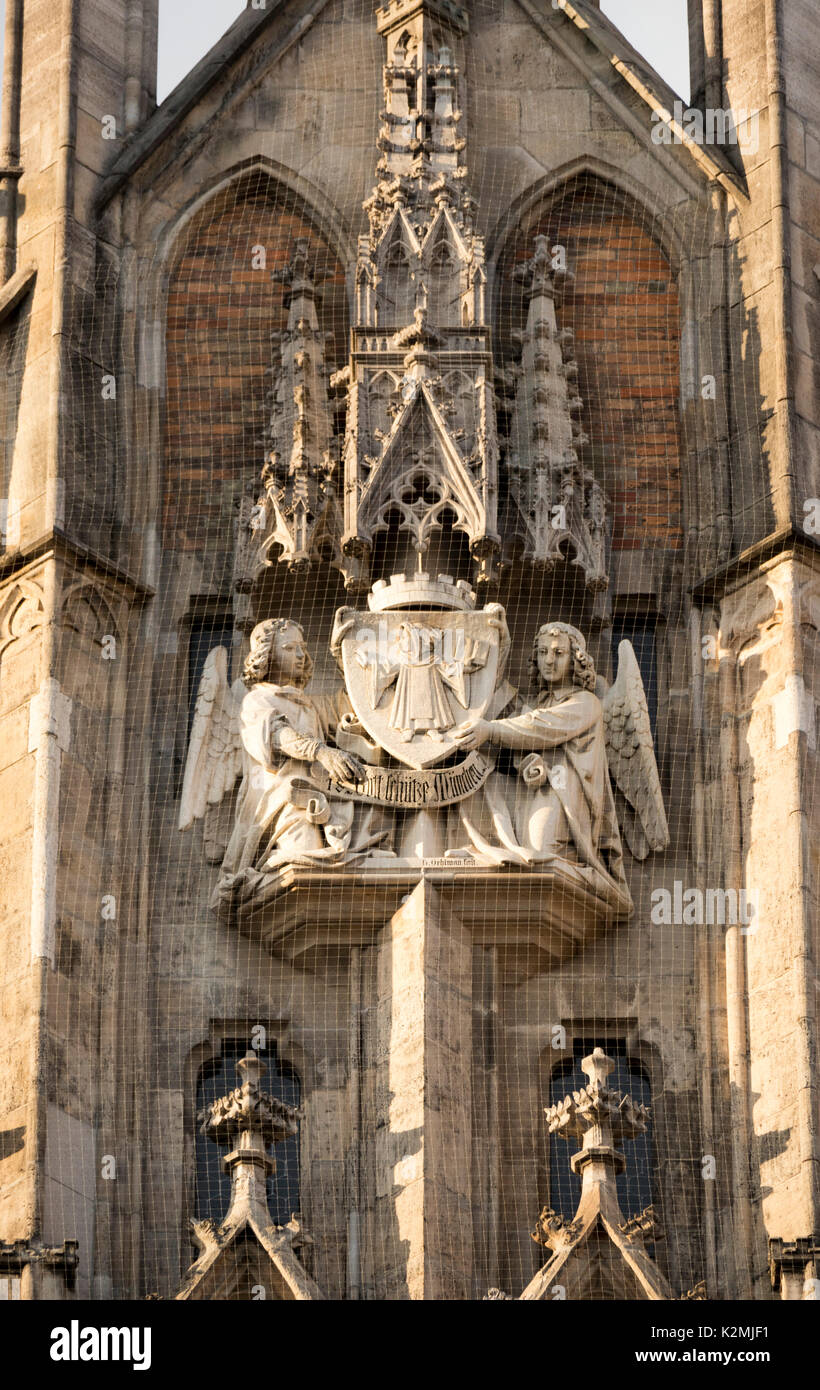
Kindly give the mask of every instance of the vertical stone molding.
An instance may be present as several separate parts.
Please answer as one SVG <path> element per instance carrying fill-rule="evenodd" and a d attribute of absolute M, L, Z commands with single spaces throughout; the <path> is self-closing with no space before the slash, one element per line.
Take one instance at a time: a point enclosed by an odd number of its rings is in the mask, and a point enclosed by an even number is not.
<path fill-rule="evenodd" d="M 54 967 L 57 900 L 58 847 L 60 829 L 60 783 L 62 754 L 69 749 L 71 700 L 62 694 L 58 680 L 47 678 L 30 704 L 28 751 L 36 753 L 32 851 L 32 886 L 30 932 L 32 962 L 44 957 Z"/>
<path fill-rule="evenodd" d="M 472 1297 L 471 1136 L 472 948 L 470 934 L 442 902 L 436 890 L 422 881 L 383 929 L 377 947 L 377 1010 L 369 1072 L 376 1111 L 364 1137 L 365 1147 L 362 1249 L 365 1283 L 379 1299 L 462 1300 Z"/>

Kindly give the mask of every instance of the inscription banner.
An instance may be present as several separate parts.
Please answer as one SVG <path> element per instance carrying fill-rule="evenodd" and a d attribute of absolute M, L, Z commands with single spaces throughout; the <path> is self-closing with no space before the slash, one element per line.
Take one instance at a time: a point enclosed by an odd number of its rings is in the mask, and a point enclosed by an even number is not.
<path fill-rule="evenodd" d="M 435 770 L 368 768 L 366 779 L 353 790 L 343 787 L 323 773 L 327 789 L 332 796 L 401 809 L 418 809 L 450 805 L 468 797 L 482 786 L 495 765 L 476 749 L 456 766 Z"/>

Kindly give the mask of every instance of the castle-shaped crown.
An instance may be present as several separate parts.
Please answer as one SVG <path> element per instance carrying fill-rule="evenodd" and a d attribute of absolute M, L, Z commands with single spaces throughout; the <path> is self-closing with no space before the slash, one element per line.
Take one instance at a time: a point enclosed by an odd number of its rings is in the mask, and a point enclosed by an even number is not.
<path fill-rule="evenodd" d="M 368 606 L 371 612 L 382 612 L 395 609 L 416 608 L 470 611 L 475 607 L 476 595 L 470 584 L 463 580 L 455 581 L 451 576 L 440 574 L 435 579 L 425 571 L 408 575 L 402 573 L 391 576 L 389 580 L 378 580 L 373 586 L 368 598 Z"/>

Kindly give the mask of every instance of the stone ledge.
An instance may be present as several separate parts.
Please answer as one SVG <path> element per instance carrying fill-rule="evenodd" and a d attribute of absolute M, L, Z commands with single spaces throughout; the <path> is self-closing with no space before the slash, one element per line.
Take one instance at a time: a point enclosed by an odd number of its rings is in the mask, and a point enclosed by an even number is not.
<path fill-rule="evenodd" d="M 629 913 L 598 896 L 584 883 L 565 871 L 539 872 L 469 866 L 435 860 L 421 872 L 418 861 L 395 859 L 377 868 L 357 867 L 321 870 L 288 866 L 271 875 L 267 883 L 257 887 L 253 906 L 237 912 L 235 924 L 241 932 L 290 960 L 329 945 L 359 945 L 371 943 L 421 881 L 429 883 L 480 944 L 536 952 L 540 966 L 564 960 L 613 925 L 628 918 Z"/>

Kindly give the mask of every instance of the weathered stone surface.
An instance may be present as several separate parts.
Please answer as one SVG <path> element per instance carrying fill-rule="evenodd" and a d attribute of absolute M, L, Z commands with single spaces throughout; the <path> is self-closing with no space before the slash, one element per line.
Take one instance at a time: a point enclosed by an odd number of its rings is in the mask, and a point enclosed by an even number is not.
<path fill-rule="evenodd" d="M 301 1083 L 300 1212 L 315 1241 L 298 1255 L 327 1298 L 473 1298 L 499 1288 L 519 1296 L 543 1257 L 528 1233 L 536 1212 L 555 1203 L 539 1109 L 551 1103 L 555 1069 L 598 1041 L 638 1067 L 651 1092 L 655 1208 L 667 1234 L 655 1262 L 671 1288 L 721 1299 L 815 1296 L 818 1197 L 816 956 L 819 619 L 816 553 L 820 482 L 816 304 L 820 261 L 820 44 L 811 1 L 722 0 L 722 48 L 709 71 L 693 4 L 694 84 L 709 102 L 759 116 L 756 149 L 654 144 L 652 107 L 674 97 L 592 5 L 472 4 L 467 27 L 413 19 L 426 52 L 423 103 L 412 130 L 400 91 L 384 120 L 382 63 L 404 31 L 380 35 L 369 0 L 288 0 L 249 10 L 171 102 L 154 112 L 155 5 L 77 0 L 74 42 L 62 30 L 70 6 L 27 0 L 24 10 L 17 217 L 0 225 L 6 268 L 37 268 L 22 298 L 0 321 L 0 877 L 0 1236 L 18 1251 L 28 1297 L 70 1294 L 77 1239 L 80 1296 L 174 1295 L 191 1256 L 187 1222 L 198 1217 L 194 1114 L 199 1080 L 230 1044 L 263 1027 Z M 613 636 L 646 636 L 656 700 L 655 746 L 672 842 L 662 856 L 626 863 L 634 916 L 575 932 L 585 906 L 499 869 L 482 896 L 447 867 L 415 868 L 386 890 L 351 876 L 323 887 L 301 871 L 274 886 L 252 931 L 215 918 L 208 908 L 230 804 L 184 837 L 176 832 L 196 663 L 234 621 L 292 615 L 318 659 L 313 689 L 326 698 L 339 682 L 329 647 L 333 614 L 351 600 L 320 544 L 307 582 L 275 563 L 233 599 L 235 507 L 263 469 L 271 361 L 316 397 L 284 420 L 316 434 L 283 485 L 290 549 L 324 451 L 342 468 L 343 409 L 317 380 L 349 361 L 359 267 L 385 270 L 370 245 L 357 256 L 381 123 L 386 189 L 402 163 L 425 153 L 451 172 L 467 164 L 475 206 L 455 236 L 459 316 L 480 268 L 494 337 L 458 360 L 497 408 L 497 437 L 477 437 L 460 503 L 484 487 L 484 515 L 436 534 L 444 570 L 467 582 L 489 575 L 486 521 L 511 506 L 507 460 L 513 410 L 526 440 L 545 396 L 556 430 L 575 391 L 554 389 L 574 362 L 587 439 L 572 444 L 612 504 L 612 535 L 597 597 L 564 561 L 536 573 L 513 546 L 495 568 L 510 635 L 509 682 L 524 692 L 535 614 L 584 632 L 599 675 L 614 677 Z M 556 310 L 554 331 L 575 334 L 527 393 L 517 376 L 528 309 L 514 268 L 531 259 L 536 235 L 565 248 L 574 279 Z M 656 921 L 657 893 L 683 889 L 760 893 L 764 914 L 755 924 Z M 621 1254 L 596 1235 L 584 1298 L 634 1296 Z M 273 278 L 305 241 L 314 281 L 316 323 L 285 302 L 293 287 Z M 405 354 L 429 350 L 430 315 L 416 342 L 354 351 L 356 373 L 383 366 L 402 380 Z M 389 515 L 368 541 L 385 578 L 400 571 L 407 536 Z M 242 1280 L 212 1279 L 208 1297 L 249 1297 L 271 1254 L 249 1253 Z M 441 449 L 469 420 L 409 426 L 408 450 Z M 374 433 L 347 482 L 362 488 L 382 447 Z M 31 726 L 31 708 L 53 710 L 70 699 L 70 722 Z M 339 495 L 359 541 L 358 493 Z M 293 360 L 269 343 L 270 332 L 292 332 Z M 100 1176 L 101 1155 L 117 1158 L 116 1183 Z M 412 265 L 432 299 L 431 262 Z M 450 382 L 437 400 L 466 412 Z M 116 140 L 101 139 L 106 114 L 117 119 Z M 78 115 L 68 139 L 60 112 Z"/>

